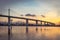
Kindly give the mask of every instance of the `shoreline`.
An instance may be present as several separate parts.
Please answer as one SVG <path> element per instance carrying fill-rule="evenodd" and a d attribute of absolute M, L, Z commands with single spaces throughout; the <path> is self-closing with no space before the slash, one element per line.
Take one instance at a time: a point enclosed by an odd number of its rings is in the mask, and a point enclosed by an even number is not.
<path fill-rule="evenodd" d="M 59 25 L 53 26 L 48 26 L 42 25 L 38 25 L 39 28 L 39 26 L 48 27 L 60 27 Z M 10 25 L 13 26 L 25 26 L 27 25 Z M 37 25 L 28 25 L 28 26 L 32 26 L 33 27 Z M 9 26 L 7 25 L 0 25 L 3 26 Z"/>

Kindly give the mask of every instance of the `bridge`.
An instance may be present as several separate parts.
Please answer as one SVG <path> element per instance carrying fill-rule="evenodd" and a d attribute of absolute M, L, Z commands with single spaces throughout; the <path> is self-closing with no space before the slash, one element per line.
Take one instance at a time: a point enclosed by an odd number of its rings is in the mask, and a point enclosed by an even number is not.
<path fill-rule="evenodd" d="M 10 21 L 11 21 L 11 18 L 22 19 L 26 20 L 26 34 L 28 31 L 28 25 L 29 27 L 28 23 L 29 25 L 29 20 L 35 21 L 36 25 L 35 26 L 38 26 L 38 22 L 40 22 L 40 26 L 54 26 L 55 24 L 54 23 L 41 20 L 34 19 L 30 18 L 19 17 L 15 16 L 10 16 L 10 9 L 8 9 L 8 15 L 1 15 L 0 13 L 0 17 L 7 17 L 8 19 L 8 39 L 10 40 L 11 33 L 12 29 Z M 37 27 L 36 28 L 36 32 L 38 30 Z"/>
<path fill-rule="evenodd" d="M 7 17 L 10 22 L 11 19 L 10 18 L 22 19 L 26 20 L 26 26 L 28 26 L 29 22 L 29 20 L 35 21 L 36 22 L 36 26 L 38 26 L 38 22 L 40 22 L 41 27 L 42 25 L 49 26 L 56 25 L 54 23 L 41 20 L 32 19 L 28 18 L 20 17 L 12 16 L 4 15 L 0 15 L 0 17 Z"/>
<path fill-rule="evenodd" d="M 44 25 L 45 26 L 54 26 L 55 24 L 54 23 L 41 20 L 34 19 L 30 18 L 18 17 L 14 16 L 10 16 L 10 11 L 12 10 L 8 9 L 8 15 L 0 15 L 0 17 L 7 17 L 8 19 L 8 25 L 10 25 L 10 22 L 11 18 L 22 19 L 26 20 L 26 26 L 28 26 L 29 22 L 29 20 L 35 21 L 36 23 L 35 27 L 36 26 L 38 26 L 38 22 L 40 22 L 40 26 Z"/>

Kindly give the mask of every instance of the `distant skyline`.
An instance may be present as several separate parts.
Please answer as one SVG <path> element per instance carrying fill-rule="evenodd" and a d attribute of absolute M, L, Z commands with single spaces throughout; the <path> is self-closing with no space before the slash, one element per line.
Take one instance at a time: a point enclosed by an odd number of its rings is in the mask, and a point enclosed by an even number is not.
<path fill-rule="evenodd" d="M 36 19 L 41 19 L 40 15 L 43 15 L 47 18 L 42 18 L 43 20 L 47 20 L 52 21 L 52 19 L 55 23 L 55 21 L 59 22 L 60 22 L 59 19 L 60 21 L 59 17 L 60 19 L 60 0 L 0 0 L 0 14 L 3 14 L 8 15 L 7 9 L 8 10 L 10 7 L 11 11 L 11 15 L 21 16 L 19 15 L 23 14 L 22 15 L 24 14 L 25 15 L 29 13 L 32 14 L 37 15 Z M 53 19 L 54 17 L 54 21 Z M 55 19 L 56 19 L 57 20 L 55 20 Z"/>

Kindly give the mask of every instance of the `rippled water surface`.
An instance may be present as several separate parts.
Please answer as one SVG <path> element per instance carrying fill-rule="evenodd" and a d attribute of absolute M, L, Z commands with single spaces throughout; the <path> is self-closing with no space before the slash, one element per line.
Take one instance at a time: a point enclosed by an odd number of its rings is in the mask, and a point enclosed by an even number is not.
<path fill-rule="evenodd" d="M 9 38 L 8 33 L 8 27 L 6 26 L 0 26 L 0 40 L 60 40 L 60 27 L 43 27 L 45 26 L 40 27 L 42 26 L 38 27 L 38 25 L 36 29 L 36 26 L 32 27 L 33 26 L 28 26 L 28 31 L 25 26 L 12 26 L 11 34 Z"/>

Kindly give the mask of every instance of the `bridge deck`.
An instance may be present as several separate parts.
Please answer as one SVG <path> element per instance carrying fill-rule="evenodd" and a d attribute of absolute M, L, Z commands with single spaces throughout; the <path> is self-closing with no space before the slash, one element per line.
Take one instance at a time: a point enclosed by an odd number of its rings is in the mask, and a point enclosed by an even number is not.
<path fill-rule="evenodd" d="M 35 21 L 39 21 L 46 22 L 46 21 L 39 20 L 27 18 L 21 17 L 12 16 L 4 15 L 0 15 L 0 17 L 7 17 L 19 19 L 26 19 Z"/>
<path fill-rule="evenodd" d="M 8 17 L 12 18 L 21 19 L 29 20 L 36 21 L 45 22 L 54 24 L 54 23 L 41 20 L 32 19 L 28 18 L 20 17 L 12 16 L 4 15 L 0 15 L 0 17 Z"/>

